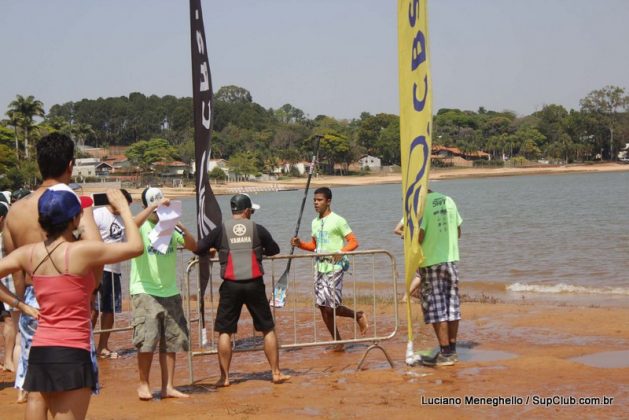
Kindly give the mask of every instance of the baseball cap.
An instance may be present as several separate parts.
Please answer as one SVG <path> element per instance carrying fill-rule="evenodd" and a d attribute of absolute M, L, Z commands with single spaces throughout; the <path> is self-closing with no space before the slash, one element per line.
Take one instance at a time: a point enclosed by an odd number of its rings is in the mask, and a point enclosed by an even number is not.
<path fill-rule="evenodd" d="M 38 202 L 38 212 L 41 217 L 45 217 L 49 219 L 51 223 L 56 224 L 67 222 L 76 216 L 83 208 L 91 206 L 93 203 L 90 197 L 78 197 L 66 184 L 58 184 L 47 189 L 41 196 Z"/>
<path fill-rule="evenodd" d="M 93 206 L 93 199 L 88 196 L 80 196 L 68 185 L 63 183 L 59 183 L 47 188 L 54 191 L 65 191 L 70 193 L 74 195 L 79 201 L 81 208 L 85 208 Z"/>
<path fill-rule="evenodd" d="M 237 194 L 232 197 L 230 201 L 231 209 L 233 211 L 241 211 L 249 208 L 257 211 L 261 207 L 257 204 L 252 202 L 250 196 L 244 193 L 240 193 L 242 194 Z"/>
<path fill-rule="evenodd" d="M 163 199 L 164 197 L 162 191 L 158 188 L 153 187 L 149 187 L 144 190 L 141 195 L 142 203 L 145 208 Z"/>

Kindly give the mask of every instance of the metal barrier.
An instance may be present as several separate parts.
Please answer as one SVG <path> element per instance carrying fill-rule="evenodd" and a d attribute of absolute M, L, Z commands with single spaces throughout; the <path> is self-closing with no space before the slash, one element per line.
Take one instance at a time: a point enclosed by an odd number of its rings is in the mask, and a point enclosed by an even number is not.
<path fill-rule="evenodd" d="M 343 304 L 351 302 L 354 312 L 353 323 L 353 334 L 351 338 L 336 340 L 337 322 L 336 309 L 334 309 L 334 338 L 319 340 L 317 326 L 321 318 L 314 304 L 313 279 L 315 258 L 331 257 L 338 254 L 312 254 L 282 255 L 266 258 L 266 280 L 271 279 L 271 293 L 267 293 L 267 297 L 272 297 L 278 273 L 283 273 L 287 259 L 293 259 L 285 308 L 272 308 L 281 349 L 293 349 L 307 347 L 362 343 L 370 343 L 357 366 L 357 371 L 361 368 L 368 354 L 376 348 L 382 351 L 391 367 L 393 363 L 385 349 L 379 343 L 392 338 L 397 334 L 398 324 L 397 283 L 397 269 L 395 257 L 387 250 L 366 250 L 346 253 L 351 262 L 349 271 L 345 273 L 343 295 Z M 207 287 L 205 312 L 210 338 L 204 350 L 202 344 L 202 327 L 198 315 L 200 311 L 200 285 L 198 281 L 195 289 L 196 295 L 196 313 L 194 319 L 192 314 L 191 273 L 193 268 L 197 266 L 199 260 L 193 259 L 187 265 L 185 279 L 185 307 L 189 330 L 191 334 L 188 355 L 188 363 L 190 384 L 194 383 L 193 357 L 217 354 L 217 345 L 212 327 L 216 311 L 215 306 L 218 294 L 214 293 L 214 285 L 222 281 L 217 273 L 219 265 L 216 259 L 211 260 L 211 276 Z M 234 351 L 239 352 L 261 350 L 254 330 L 252 340 L 237 340 L 236 335 L 232 335 Z M 358 308 L 362 303 L 371 305 L 370 311 L 363 310 L 369 321 L 368 334 L 359 337 L 356 315 Z M 303 315 L 309 303 L 312 308 L 312 340 L 308 341 L 303 337 L 307 334 L 297 332 L 299 324 L 308 324 Z M 393 320 L 378 322 L 382 316 L 378 310 L 378 303 L 386 303 L 389 298 L 392 311 L 389 315 Z M 198 350 L 193 350 L 194 345 L 192 324 L 198 322 L 197 337 Z M 377 282 L 376 273 L 390 273 L 390 280 Z M 376 264 L 376 257 L 388 260 L 388 267 Z M 237 345 L 238 341 L 254 343 L 247 348 Z M 311 288 L 304 289 L 303 285 L 307 280 Z M 372 262 L 363 265 L 364 259 Z M 288 324 L 288 330 L 283 329 Z"/>

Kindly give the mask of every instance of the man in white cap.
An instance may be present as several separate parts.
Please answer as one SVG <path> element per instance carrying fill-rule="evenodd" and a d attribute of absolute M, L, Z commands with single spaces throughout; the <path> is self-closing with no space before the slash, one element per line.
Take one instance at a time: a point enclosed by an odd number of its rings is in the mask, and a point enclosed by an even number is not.
<path fill-rule="evenodd" d="M 159 348 L 159 361 L 162 375 L 161 398 L 183 398 L 189 396 L 174 388 L 174 376 L 176 352 L 187 351 L 189 346 L 187 323 L 183 313 L 182 301 L 176 281 L 177 246 L 181 245 L 192 251 L 196 250 L 197 242 L 191 233 L 179 222 L 173 232 L 166 253 L 161 253 L 153 247 L 149 235 L 159 220 L 156 210 L 161 204 L 168 205 L 169 201 L 164 199 L 163 193 L 157 188 L 147 188 L 142 193 L 143 212 L 136 216 L 135 221 L 140 227 L 140 233 L 144 243 L 145 252 L 132 260 L 130 279 L 130 288 L 133 316 L 133 343 L 138 351 L 138 364 L 140 383 L 137 389 L 140 400 L 152 400 L 152 394 L 149 383 L 149 377 L 154 352 Z"/>

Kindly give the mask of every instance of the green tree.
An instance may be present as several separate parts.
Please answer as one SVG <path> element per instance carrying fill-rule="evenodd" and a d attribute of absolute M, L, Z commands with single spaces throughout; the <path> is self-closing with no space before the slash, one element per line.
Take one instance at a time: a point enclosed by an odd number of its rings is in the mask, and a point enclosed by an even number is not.
<path fill-rule="evenodd" d="M 169 145 L 165 139 L 155 138 L 148 141 L 139 141 L 135 143 L 126 151 L 126 155 L 130 162 L 140 167 L 144 172 L 149 171 L 152 164 L 156 162 L 174 160 L 177 156 L 177 152 L 175 148 Z"/>
<path fill-rule="evenodd" d="M 252 152 L 246 151 L 237 153 L 231 156 L 228 162 L 230 172 L 235 174 L 238 176 L 243 176 L 247 178 L 251 175 L 255 175 L 260 172 L 260 168 L 257 156 Z"/>
<path fill-rule="evenodd" d="M 15 118 L 23 132 L 24 136 L 24 143 L 25 157 L 29 159 L 29 132 L 34 128 L 34 117 L 44 117 L 44 106 L 42 102 L 35 99 L 32 95 L 25 97 L 21 95 L 17 95 L 15 100 L 12 101 L 9 105 L 9 110 L 7 111 L 7 115 L 11 119 Z"/>
<path fill-rule="evenodd" d="M 609 146 L 608 150 L 610 159 L 614 159 L 614 150 L 617 150 L 614 138 L 614 132 L 619 121 L 619 112 L 629 108 L 629 95 L 625 94 L 625 89 L 617 86 L 610 85 L 591 92 L 584 98 L 580 102 L 582 112 L 590 114 L 596 117 L 599 122 L 599 124 L 607 128 L 609 137 Z M 606 146 L 600 145 L 604 148 Z"/>

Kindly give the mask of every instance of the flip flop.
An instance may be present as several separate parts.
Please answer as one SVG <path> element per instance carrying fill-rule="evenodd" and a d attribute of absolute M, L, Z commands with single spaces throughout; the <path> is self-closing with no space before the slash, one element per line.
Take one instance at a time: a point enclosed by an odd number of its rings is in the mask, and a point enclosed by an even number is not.
<path fill-rule="evenodd" d="M 117 352 L 113 351 L 101 351 L 100 355 L 99 353 L 99 358 L 102 359 L 115 359 L 119 358 L 119 354 Z"/>

